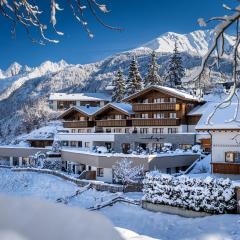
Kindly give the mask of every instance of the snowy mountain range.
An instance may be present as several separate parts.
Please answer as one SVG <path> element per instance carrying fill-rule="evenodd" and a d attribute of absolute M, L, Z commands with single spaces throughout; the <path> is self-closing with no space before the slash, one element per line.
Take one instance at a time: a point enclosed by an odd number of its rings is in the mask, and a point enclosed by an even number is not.
<path fill-rule="evenodd" d="M 47 61 L 36 67 L 21 66 L 19 63 L 13 63 L 6 71 L 0 70 L 0 142 L 6 140 L 6 136 L 10 137 L 16 135 L 16 131 L 21 132 L 19 129 L 22 123 L 22 119 L 25 115 L 23 108 L 27 106 L 31 106 L 40 99 L 45 101 L 47 106 L 47 98 L 51 92 L 71 92 L 104 90 L 109 86 L 117 70 L 121 68 L 127 76 L 128 69 L 131 59 L 136 55 L 139 65 L 139 69 L 143 77 L 146 73 L 150 58 L 150 54 L 154 49 L 157 53 L 157 60 L 160 66 L 160 76 L 164 73 L 167 67 L 169 59 L 174 48 L 175 40 L 178 44 L 178 49 L 182 54 L 183 64 L 187 70 L 188 76 L 200 65 L 202 56 L 207 50 L 212 41 L 213 31 L 206 31 L 197 31 L 187 34 L 179 34 L 170 32 L 166 33 L 155 39 L 134 49 L 113 55 L 101 61 L 95 63 L 80 65 L 82 64 L 69 64 L 62 60 L 56 63 Z M 226 59 L 221 63 L 221 71 L 225 73 L 229 73 L 231 69 L 231 64 L 226 55 Z M 231 36 L 227 36 L 226 47 L 230 49 L 233 44 L 234 38 Z"/>

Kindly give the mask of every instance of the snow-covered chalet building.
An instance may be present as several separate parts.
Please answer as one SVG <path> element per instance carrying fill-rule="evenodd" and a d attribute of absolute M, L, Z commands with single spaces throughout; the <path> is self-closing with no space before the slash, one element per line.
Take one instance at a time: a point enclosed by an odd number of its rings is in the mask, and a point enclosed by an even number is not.
<path fill-rule="evenodd" d="M 213 116 L 210 120 L 208 119 L 210 115 L 214 110 L 218 103 L 210 102 L 204 105 L 197 110 L 201 116 L 196 128 L 199 133 L 204 133 L 209 135 L 211 139 L 211 143 L 212 153 L 211 157 L 212 173 L 215 174 L 229 174 L 240 175 L 240 134 L 239 113 L 235 121 L 233 119 L 237 109 L 239 108 L 238 103 L 234 102 L 229 106 L 226 106 L 216 111 Z"/>

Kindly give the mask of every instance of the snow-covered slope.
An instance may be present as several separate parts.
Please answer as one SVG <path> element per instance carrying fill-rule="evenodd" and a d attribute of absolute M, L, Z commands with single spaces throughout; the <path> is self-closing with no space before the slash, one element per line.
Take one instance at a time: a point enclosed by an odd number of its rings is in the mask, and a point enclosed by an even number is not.
<path fill-rule="evenodd" d="M 186 52 L 193 55 L 202 56 L 206 53 L 212 42 L 213 37 L 214 35 L 214 31 L 212 30 L 199 30 L 186 34 L 180 34 L 172 32 L 168 32 L 153 40 L 141 46 L 140 48 L 149 48 L 156 51 L 156 52 L 165 53 L 172 53 L 174 49 L 175 45 L 175 41 L 177 43 L 178 49 L 181 52 Z M 234 37 L 229 35 L 225 35 L 226 39 L 225 45 L 226 49 L 230 49 L 234 44 Z"/>

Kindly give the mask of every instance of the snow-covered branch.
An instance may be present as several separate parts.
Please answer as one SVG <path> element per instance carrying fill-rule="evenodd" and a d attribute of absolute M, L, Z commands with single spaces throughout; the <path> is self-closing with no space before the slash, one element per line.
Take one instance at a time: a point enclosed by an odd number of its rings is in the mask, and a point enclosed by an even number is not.
<path fill-rule="evenodd" d="M 201 66 L 193 78 L 196 81 L 201 81 L 201 75 L 203 74 L 205 67 L 209 66 L 208 61 L 213 54 L 216 60 L 211 66 L 215 65 L 219 66 L 220 59 L 224 58 L 224 53 L 226 53 L 225 44 L 225 35 L 226 31 L 233 27 L 235 28 L 235 36 L 236 36 L 234 45 L 231 53 L 233 65 L 232 76 L 234 84 L 229 95 L 227 99 L 217 105 L 215 109 L 209 116 L 207 120 L 207 124 L 211 123 L 211 120 L 217 110 L 231 105 L 233 98 L 236 97 L 239 103 L 239 98 L 236 92 L 237 80 L 237 71 L 239 63 L 238 62 L 239 56 L 239 52 L 238 50 L 240 42 L 239 27 L 240 9 L 240 5 L 236 6 L 235 8 L 231 8 L 226 5 L 222 5 L 226 10 L 231 11 L 231 14 L 223 16 L 217 17 L 213 17 L 206 21 L 201 18 L 198 21 L 200 26 L 206 26 L 208 22 L 213 22 L 217 21 L 218 22 L 215 28 L 215 34 L 213 39 L 212 44 L 205 56 L 203 57 Z M 233 117 L 230 121 L 238 121 L 237 118 L 239 105 L 238 104 L 235 113 Z"/>
<path fill-rule="evenodd" d="M 6 0 L 0 0 L 0 14 L 5 18 L 12 23 L 12 33 L 15 35 L 17 23 L 18 24 L 22 25 L 26 31 L 26 32 L 29 37 L 33 42 L 37 42 L 41 44 L 45 44 L 46 42 L 57 43 L 60 41 L 54 38 L 50 38 L 46 36 L 46 32 L 49 24 L 43 23 L 42 18 L 44 11 L 40 7 L 40 1 L 30 0 L 14 0 L 10 1 Z M 97 3 L 96 0 L 68 0 L 60 3 L 64 6 L 59 6 L 58 0 L 48 0 L 50 12 L 50 24 L 54 32 L 58 35 L 63 35 L 64 33 L 60 31 L 56 30 L 57 18 L 57 13 L 61 11 L 65 11 L 63 7 L 70 7 L 73 15 L 82 26 L 89 36 L 89 37 L 93 37 L 93 33 L 91 31 L 88 26 L 88 22 L 85 17 L 88 13 L 95 17 L 96 21 L 105 27 L 116 30 L 122 30 L 119 28 L 113 27 L 103 22 L 102 18 L 97 13 L 101 13 L 105 14 L 109 12 L 106 5 L 104 4 Z M 40 40 L 36 40 L 32 35 L 32 34 L 34 28 L 38 31 L 40 36 Z"/>

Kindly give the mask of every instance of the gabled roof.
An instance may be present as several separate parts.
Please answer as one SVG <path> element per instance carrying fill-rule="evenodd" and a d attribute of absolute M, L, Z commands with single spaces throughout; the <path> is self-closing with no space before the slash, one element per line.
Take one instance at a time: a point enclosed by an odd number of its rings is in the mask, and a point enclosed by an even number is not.
<path fill-rule="evenodd" d="M 109 108 L 112 108 L 121 112 L 126 115 L 131 115 L 133 113 L 132 110 L 132 106 L 131 104 L 123 103 L 117 103 L 111 102 L 113 103 L 109 103 L 104 106 L 97 111 L 96 111 L 94 115 L 95 115 L 95 116 Z"/>
<path fill-rule="evenodd" d="M 100 109 L 102 108 L 98 107 L 93 107 L 89 106 L 91 107 L 81 106 L 72 106 L 72 107 L 68 109 L 58 116 L 58 119 L 60 119 L 67 115 L 68 114 L 73 111 L 76 111 L 82 113 L 84 115 L 89 117 L 95 114 L 95 112 L 99 110 Z"/>
<path fill-rule="evenodd" d="M 51 93 L 49 99 L 49 100 L 70 101 L 78 101 L 76 100 L 83 101 L 110 101 L 111 99 L 110 95 L 103 93 L 70 93 L 72 94 L 64 93 Z"/>
<path fill-rule="evenodd" d="M 129 96 L 123 99 L 123 101 L 127 102 L 144 94 L 152 90 L 157 90 L 155 91 L 163 92 L 177 98 L 179 98 L 183 100 L 187 100 L 200 102 L 202 101 L 198 98 L 178 89 L 170 88 L 171 87 L 159 86 L 150 86 L 150 87 L 143 89 L 143 90 Z"/>

